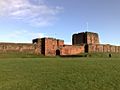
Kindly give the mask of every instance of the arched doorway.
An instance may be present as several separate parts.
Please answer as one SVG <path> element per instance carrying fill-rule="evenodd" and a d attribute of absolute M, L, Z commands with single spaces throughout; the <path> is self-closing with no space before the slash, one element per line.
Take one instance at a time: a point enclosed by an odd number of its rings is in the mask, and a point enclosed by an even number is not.
<path fill-rule="evenodd" d="M 56 50 L 56 56 L 60 56 L 60 50 Z"/>

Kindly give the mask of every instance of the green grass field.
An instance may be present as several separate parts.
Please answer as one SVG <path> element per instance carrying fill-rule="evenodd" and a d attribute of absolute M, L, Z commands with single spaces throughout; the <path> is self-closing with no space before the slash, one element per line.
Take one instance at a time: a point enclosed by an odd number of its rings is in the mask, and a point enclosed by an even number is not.
<path fill-rule="evenodd" d="M 0 61 L 0 90 L 120 90 L 120 58 L 74 58 L 61 58 L 57 57 L 59 58 L 1 58 Z"/>

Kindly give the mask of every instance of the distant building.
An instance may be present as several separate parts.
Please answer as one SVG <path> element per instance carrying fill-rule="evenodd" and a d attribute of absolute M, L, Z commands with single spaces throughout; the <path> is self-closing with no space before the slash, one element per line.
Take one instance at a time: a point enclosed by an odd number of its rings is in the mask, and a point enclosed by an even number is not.
<path fill-rule="evenodd" d="M 85 53 L 100 52 L 106 52 L 110 53 L 111 52 L 116 53 L 120 53 L 120 46 L 116 46 L 108 44 L 100 44 L 99 39 L 99 35 L 97 33 L 89 32 L 80 32 L 82 33 L 77 33 L 72 35 L 72 45 L 66 45 L 64 44 L 64 40 L 57 39 L 53 38 L 37 38 L 32 41 L 34 42 L 30 44 L 24 43 L 0 43 L 0 52 L 19 52 L 34 53 L 39 55 L 42 54 L 46 56 L 50 56 L 63 55 L 77 55 L 81 53 Z"/>
<path fill-rule="evenodd" d="M 52 38 L 41 38 L 35 39 L 34 38 L 33 43 L 37 43 L 35 44 L 37 45 L 39 50 L 37 50 L 35 51 L 39 51 L 39 53 L 44 55 L 47 56 L 63 55 L 76 55 L 81 53 L 85 53 L 100 52 L 112 52 L 116 53 L 120 52 L 120 46 L 116 46 L 107 44 L 100 44 L 99 41 L 99 37 L 97 33 L 89 32 L 80 32 L 82 33 L 73 34 L 72 37 L 72 45 L 65 45 L 63 40 L 60 40 Z"/>

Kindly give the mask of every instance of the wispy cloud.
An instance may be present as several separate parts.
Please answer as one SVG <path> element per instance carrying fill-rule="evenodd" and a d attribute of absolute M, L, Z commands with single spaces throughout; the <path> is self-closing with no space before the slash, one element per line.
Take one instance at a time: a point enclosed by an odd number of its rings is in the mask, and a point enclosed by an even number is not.
<path fill-rule="evenodd" d="M 45 26 L 51 24 L 51 21 L 52 23 L 55 19 L 56 21 L 56 14 L 60 12 L 62 8 L 58 6 L 54 7 L 51 7 L 46 4 L 45 4 L 43 0 L 36 0 L 36 3 L 34 3 L 29 0 L 0 0 L 0 16 L 5 16 L 15 19 L 23 20 L 23 21 L 32 25 L 43 26 Z"/>
<path fill-rule="evenodd" d="M 22 36 L 25 37 L 31 37 L 32 39 L 36 38 L 40 38 L 45 37 L 45 34 L 44 33 L 40 33 L 30 32 L 27 30 L 17 30 L 15 31 L 14 31 L 6 35 L 7 38 L 18 38 Z"/>
<path fill-rule="evenodd" d="M 30 32 L 28 31 L 30 30 L 15 30 L 10 32 L 5 34 L 6 35 L 0 34 L 0 41 L 7 42 L 11 42 L 24 43 L 31 43 L 32 39 L 45 37 L 47 35 L 44 33 Z M 4 37 L 4 41 L 3 39 Z"/>

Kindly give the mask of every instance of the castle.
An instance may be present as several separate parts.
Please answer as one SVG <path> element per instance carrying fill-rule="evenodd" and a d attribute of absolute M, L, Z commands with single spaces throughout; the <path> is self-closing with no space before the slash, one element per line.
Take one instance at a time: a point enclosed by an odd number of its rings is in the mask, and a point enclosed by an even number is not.
<path fill-rule="evenodd" d="M 100 44 L 99 39 L 99 37 L 97 33 L 89 32 L 80 32 L 82 33 L 77 33 L 72 35 L 72 45 L 68 45 L 64 44 L 64 40 L 57 39 L 53 38 L 37 38 L 32 41 L 34 42 L 30 44 L 26 43 L 0 43 L 0 52 L 21 52 L 32 53 L 36 54 L 41 55 L 41 54 L 47 56 L 65 55 L 77 55 L 81 53 L 86 53 L 101 52 L 116 53 L 120 53 L 120 46 L 118 46 L 107 44 Z"/>

